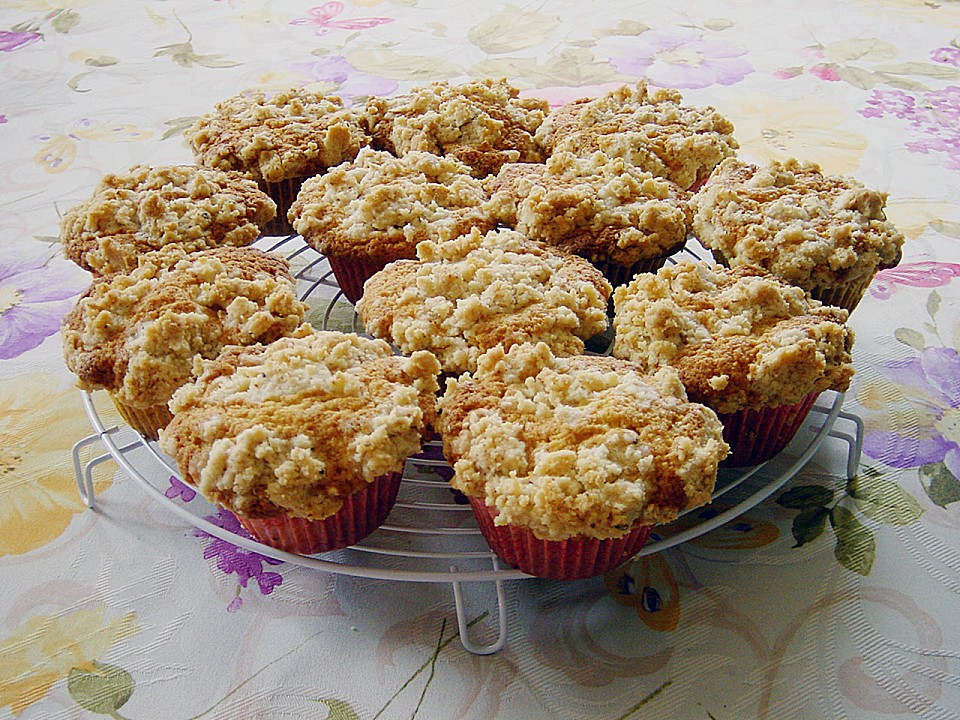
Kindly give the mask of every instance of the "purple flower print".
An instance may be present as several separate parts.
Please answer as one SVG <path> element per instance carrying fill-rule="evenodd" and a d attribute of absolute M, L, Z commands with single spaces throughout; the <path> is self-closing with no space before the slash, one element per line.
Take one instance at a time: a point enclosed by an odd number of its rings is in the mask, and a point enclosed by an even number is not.
<path fill-rule="evenodd" d="M 203 538 L 210 538 L 211 542 L 204 550 L 203 555 L 205 559 L 216 558 L 218 569 L 226 574 L 236 574 L 241 588 L 246 588 L 250 579 L 255 579 L 261 595 L 268 595 L 283 582 L 283 578 L 279 573 L 264 571 L 264 565 L 280 565 L 283 561 L 243 549 L 196 528 L 193 535 Z M 233 514 L 220 508 L 216 515 L 206 516 L 206 520 L 228 531 L 245 537 L 249 537 Z M 228 605 L 228 612 L 236 611 L 243 604 L 239 595 Z"/>
<path fill-rule="evenodd" d="M 875 90 L 859 114 L 869 118 L 879 118 L 889 115 L 907 122 L 910 129 L 921 138 L 904 145 L 912 152 L 927 154 L 931 152 L 944 153 L 947 157 L 946 168 L 960 170 L 960 86 L 949 86 L 940 90 L 925 92 L 915 97 L 901 90 Z"/>
<path fill-rule="evenodd" d="M 47 264 L 47 259 L 35 252 L 8 249 L 0 263 L 0 359 L 12 359 L 40 345 L 44 339 L 58 331 L 62 319 L 72 306 L 71 298 L 80 293 L 88 282 L 68 264 L 59 262 Z"/>
<path fill-rule="evenodd" d="M 871 430 L 865 435 L 863 449 L 868 455 L 893 467 L 909 468 L 941 462 L 955 478 L 960 478 L 960 356 L 954 348 L 928 347 L 919 352 L 919 356 L 907 360 L 891 362 L 881 367 L 882 374 L 899 386 L 906 397 L 914 406 L 916 418 L 908 434 L 891 430 Z"/>
<path fill-rule="evenodd" d="M 679 34 L 666 35 L 653 32 L 646 32 L 637 37 L 621 57 L 612 57 L 611 61 L 620 72 L 631 75 L 644 76 L 652 83 L 661 87 L 686 88 L 702 88 L 717 84 L 730 85 L 738 82 L 753 71 L 753 67 L 743 57 L 747 51 L 712 38 L 706 38 L 696 30 Z"/>
<path fill-rule="evenodd" d="M 330 83 L 337 85 L 335 92 L 347 103 L 358 97 L 392 95 L 399 85 L 395 80 L 360 71 L 341 56 L 329 56 L 311 63 L 298 63 L 293 65 L 292 69 L 309 77 L 313 82 Z"/>
<path fill-rule="evenodd" d="M 931 53 L 931 59 L 936 62 L 947 64 L 960 68 L 960 48 L 949 46 L 935 49 Z"/>
<path fill-rule="evenodd" d="M 170 486 L 164 493 L 165 497 L 171 499 L 182 498 L 183 501 L 189 503 L 195 498 L 197 494 L 195 490 L 184 483 L 178 478 L 172 475 L 169 479 Z"/>
<path fill-rule="evenodd" d="M 0 51 L 5 52 L 11 52 L 31 44 L 43 38 L 41 33 L 30 31 L 22 31 L 0 30 Z"/>

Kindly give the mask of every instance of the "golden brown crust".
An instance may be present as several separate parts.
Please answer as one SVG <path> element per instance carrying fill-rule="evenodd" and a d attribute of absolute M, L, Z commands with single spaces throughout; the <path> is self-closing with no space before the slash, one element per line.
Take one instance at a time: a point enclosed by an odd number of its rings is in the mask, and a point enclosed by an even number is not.
<path fill-rule="evenodd" d="M 614 293 L 615 356 L 635 362 L 647 371 L 668 365 L 677 369 L 691 399 L 722 413 L 795 404 L 811 393 L 827 390 L 846 391 L 854 372 L 851 361 L 853 333 L 845 324 L 848 312 L 813 301 L 801 290 L 755 268 L 745 267 L 729 270 L 717 265 L 682 261 L 655 274 L 642 274 Z"/>
<path fill-rule="evenodd" d="M 107 175 L 99 182 L 90 198 L 67 212 L 61 223 L 61 240 L 65 256 L 83 268 L 98 275 L 135 269 L 139 255 L 173 244 L 191 252 L 225 245 L 242 246 L 251 244 L 259 237 L 261 230 L 276 214 L 276 204 L 250 180 L 237 173 L 186 165 L 153 167 L 138 164 L 125 173 Z"/>
<path fill-rule="evenodd" d="M 491 206 L 498 219 L 534 239 L 541 240 L 596 262 L 612 262 L 625 266 L 670 254 L 685 242 L 690 223 L 689 194 L 673 183 L 655 176 L 630 164 L 621 158 L 610 158 L 599 152 L 582 157 L 568 152 L 557 152 L 543 165 L 504 165 L 496 181 L 487 182 L 494 191 Z"/>
<path fill-rule="evenodd" d="M 731 266 L 755 265 L 805 289 L 830 288 L 867 281 L 880 269 L 895 266 L 900 260 L 904 238 L 886 218 L 883 211 L 887 194 L 867 189 L 853 178 L 823 175 L 818 165 L 790 159 L 783 163 L 775 161 L 763 167 L 728 159 L 717 168 L 707 184 L 692 200 L 695 210 L 693 228 L 701 242 L 718 252 Z"/>
<path fill-rule="evenodd" d="M 175 418 L 161 434 L 161 447 L 175 458 L 185 481 L 195 486 L 211 501 L 247 517 L 271 517 L 284 513 L 309 519 L 323 519 L 340 509 L 343 499 L 384 474 L 401 471 L 405 459 L 419 449 L 422 438 L 435 421 L 438 365 L 433 355 L 418 352 L 409 358 L 394 356 L 386 343 L 350 334 L 322 331 L 295 338 L 283 338 L 267 346 L 227 347 L 217 358 L 201 362 L 197 378 L 179 390 L 170 403 Z"/>
<path fill-rule="evenodd" d="M 413 89 L 410 93 L 392 98 L 373 98 L 367 103 L 365 114 L 374 147 L 399 155 L 415 150 L 441 155 L 452 155 L 472 168 L 477 178 L 495 174 L 505 162 L 541 162 L 544 155 L 533 136 L 549 112 L 549 104 L 544 100 L 519 98 L 519 91 L 504 80 L 485 79 L 456 85 L 444 81 Z"/>
<path fill-rule="evenodd" d="M 496 524 L 513 524 L 530 529 L 540 539 L 558 540 L 577 537 L 609 538 L 623 536 L 635 523 L 648 524 L 672 521 L 681 510 L 709 502 L 719 462 L 727 453 L 719 420 L 709 408 L 688 402 L 676 373 L 668 368 L 646 377 L 635 364 L 613 358 L 594 356 L 555 357 L 544 344 L 514 346 L 506 353 L 498 346 L 481 357 L 476 374 L 449 381 L 441 404 L 440 427 L 446 456 L 456 469 L 452 484 L 467 495 L 482 498 L 498 511 Z"/>
<path fill-rule="evenodd" d="M 340 98 L 301 88 L 293 88 L 272 96 L 259 92 L 234 96 L 217 104 L 212 112 L 200 117 L 185 134 L 198 163 L 207 167 L 243 171 L 255 180 L 276 183 L 290 179 L 315 175 L 328 168 L 355 157 L 358 151 L 370 141 L 359 113 L 344 107 Z"/>
<path fill-rule="evenodd" d="M 167 402 L 175 390 L 190 378 L 195 356 L 213 358 L 224 345 L 269 342 L 299 330 L 307 307 L 299 301 L 286 261 L 253 248 L 223 247 L 189 254 L 173 247 L 143 256 L 139 267 L 129 273 L 117 273 L 95 281 L 63 321 L 62 332 L 66 365 L 78 376 L 78 385 L 86 390 L 107 389 L 121 402 L 141 409 Z"/>
<path fill-rule="evenodd" d="M 415 247 L 420 242 L 465 234 L 475 227 L 487 230 L 495 225 L 486 205 L 488 197 L 481 181 L 472 176 L 468 167 L 455 159 L 413 150 L 399 158 L 388 153 L 367 148 L 361 151 L 353 162 L 344 163 L 304 183 L 289 213 L 293 226 L 312 247 L 331 257 L 387 263 L 394 260 L 416 258 Z"/>
<path fill-rule="evenodd" d="M 396 345 L 403 353 L 426 349 L 436 354 L 446 372 L 472 371 L 480 354 L 499 343 L 506 347 L 525 342 L 545 341 L 559 355 L 583 353 L 584 341 L 607 328 L 606 307 L 611 288 L 600 272 L 584 260 L 529 239 L 512 230 L 494 230 L 485 234 L 474 229 L 470 234 L 442 242 L 423 242 L 417 248 L 419 261 L 400 260 L 390 264 L 368 280 L 356 309 L 367 331 Z"/>
<path fill-rule="evenodd" d="M 537 139 L 549 153 L 564 151 L 585 154 L 601 151 L 612 157 L 619 157 L 655 175 L 669 179 L 683 188 L 691 188 L 703 181 L 720 161 L 736 152 L 738 145 L 733 136 L 733 124 L 711 107 L 698 108 L 684 105 L 682 95 L 675 89 L 650 89 L 644 81 L 634 86 L 624 85 L 594 100 L 579 100 L 556 111 L 538 128 Z"/>

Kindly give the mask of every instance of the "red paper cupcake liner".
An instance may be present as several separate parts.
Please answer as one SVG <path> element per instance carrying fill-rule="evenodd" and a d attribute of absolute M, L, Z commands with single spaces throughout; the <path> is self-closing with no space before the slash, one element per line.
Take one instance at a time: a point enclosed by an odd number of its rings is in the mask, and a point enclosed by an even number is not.
<path fill-rule="evenodd" d="M 366 280 L 385 267 L 386 262 L 375 262 L 328 257 L 328 261 L 335 278 L 346 299 L 354 304 L 362 297 L 364 284 Z"/>
<path fill-rule="evenodd" d="M 635 524 L 628 533 L 619 538 L 601 539 L 578 536 L 570 539 L 555 541 L 538 539 L 530 530 L 510 525 L 495 526 L 496 509 L 486 505 L 485 499 L 472 497 L 469 500 L 480 530 L 491 549 L 508 564 L 530 575 L 546 579 L 563 580 L 583 579 L 600 575 L 622 564 L 638 553 L 647 540 L 652 529 L 650 525 Z"/>
<path fill-rule="evenodd" d="M 285 236 L 297 233 L 288 220 L 287 213 L 297 196 L 305 178 L 299 177 L 271 183 L 267 182 L 260 182 L 260 188 L 277 204 L 277 214 L 262 230 L 263 235 L 272 236 Z"/>
<path fill-rule="evenodd" d="M 391 473 L 379 477 L 362 489 L 346 498 L 340 510 L 328 517 L 320 520 L 312 520 L 286 515 L 267 518 L 248 518 L 237 515 L 238 521 L 257 541 L 278 549 L 297 554 L 311 554 L 341 549 L 355 544 L 376 530 L 386 519 L 395 503 L 402 477 L 401 473 Z"/>
<path fill-rule="evenodd" d="M 818 286 L 809 289 L 810 296 L 824 304 L 845 309 L 852 313 L 864 295 L 871 281 L 873 275 L 857 283 L 847 283 L 843 285 L 834 287 Z"/>
<path fill-rule="evenodd" d="M 771 459 L 782 451 L 798 432 L 820 393 L 811 393 L 797 404 L 755 410 L 746 408 L 737 412 L 722 414 L 718 413 L 718 417 L 723 425 L 723 439 L 731 446 L 730 454 L 721 463 L 721 467 L 744 467 L 756 465 Z"/>

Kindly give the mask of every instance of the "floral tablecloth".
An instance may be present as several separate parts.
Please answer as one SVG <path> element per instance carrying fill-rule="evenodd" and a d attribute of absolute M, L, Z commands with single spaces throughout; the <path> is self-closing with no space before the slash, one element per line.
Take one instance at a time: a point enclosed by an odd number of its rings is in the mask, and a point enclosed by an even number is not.
<path fill-rule="evenodd" d="M 77 0 L 68 7 L 51 0 L 4 0 L 0 10 L 0 717 L 45 718 L 479 718 L 960 718 L 960 153 L 960 4 L 955 0 L 739 0 L 735 2 L 447 2 L 440 0 L 350 0 L 313 5 L 291 0 Z M 505 582 L 509 640 L 500 652 L 484 657 L 465 652 L 457 637 L 450 586 L 352 578 L 279 562 L 215 539 L 166 510 L 111 461 L 92 469 L 98 510 L 86 509 L 77 490 L 71 448 L 93 431 L 60 353 L 59 322 L 90 279 L 59 254 L 58 217 L 89 194 L 101 175 L 140 163 L 191 162 L 181 131 L 216 102 L 248 88 L 315 87 L 354 101 L 435 80 L 457 80 L 506 76 L 522 91 L 559 103 L 639 80 L 681 89 L 688 104 L 714 105 L 734 121 L 742 157 L 753 161 L 797 156 L 890 193 L 889 214 L 908 238 L 902 264 L 880 274 L 854 314 L 856 378 L 844 410 L 863 418 L 863 455 L 853 479 L 818 454 L 790 483 L 742 517 L 688 543 L 637 560 L 617 577 L 570 583 L 524 580 Z M 476 612 L 478 633 L 495 619 Z M 168 498 L 191 490 L 171 484 Z"/>

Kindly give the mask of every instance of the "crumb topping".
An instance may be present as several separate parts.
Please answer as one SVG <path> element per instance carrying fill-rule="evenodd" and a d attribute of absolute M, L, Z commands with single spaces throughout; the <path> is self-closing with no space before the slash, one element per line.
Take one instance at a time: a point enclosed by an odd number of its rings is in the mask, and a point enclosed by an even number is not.
<path fill-rule="evenodd" d="M 834 287 L 872 277 L 877 270 L 894 266 L 900 261 L 904 237 L 886 218 L 884 210 L 887 194 L 866 188 L 854 178 L 824 175 L 817 164 L 790 159 L 783 163 L 776 161 L 762 167 L 730 159 L 718 166 L 707 185 L 692 199 L 695 212 L 692 228 L 706 246 L 719 252 L 729 265 L 756 265 L 800 287 Z"/>
<path fill-rule="evenodd" d="M 614 293 L 614 356 L 635 362 L 648 372 L 667 365 L 677 369 L 691 399 L 706 404 L 720 413 L 731 413 L 745 407 L 758 408 L 794 404 L 812 392 L 846 390 L 853 375 L 851 356 L 853 333 L 845 324 L 849 312 L 811 300 L 804 291 L 750 266 L 729 270 L 717 265 L 682 261 L 652 274 L 641 274 Z"/>
<path fill-rule="evenodd" d="M 485 206 L 487 194 L 481 182 L 470 174 L 470 168 L 455 158 L 412 150 L 398 158 L 389 153 L 365 148 L 358 155 L 355 161 L 341 164 L 324 174 L 305 181 L 289 213 L 293 226 L 309 244 L 328 256 L 388 262 L 396 259 L 416 257 L 416 244 L 424 240 L 464 234 L 474 227 L 492 229 L 493 223 Z"/>
<path fill-rule="evenodd" d="M 485 79 L 458 85 L 440 82 L 413 89 L 410 93 L 392 98 L 370 98 L 365 111 L 374 146 L 398 155 L 416 150 L 441 155 L 453 155 L 472 168 L 478 177 L 495 174 L 505 162 L 542 162 L 543 154 L 533 136 L 549 112 L 549 104 L 542 99 L 519 98 L 519 91 L 504 80 Z"/>
<path fill-rule="evenodd" d="M 172 248 L 145 255 L 136 271 L 108 276 L 93 283 L 64 321 L 62 331 L 66 364 L 78 377 L 78 385 L 85 390 L 108 389 L 119 401 L 140 409 L 167 402 L 175 390 L 190 378 L 194 357 L 213 358 L 224 345 L 269 342 L 299 330 L 307 307 L 297 298 L 295 283 L 284 260 L 252 248 L 223 247 L 191 254 Z"/>
<path fill-rule="evenodd" d="M 139 255 L 170 245 L 176 245 L 187 251 L 197 251 L 223 245 L 242 246 L 251 244 L 259 237 L 261 230 L 276 214 L 276 205 L 254 182 L 237 173 L 186 165 L 153 167 L 138 164 L 125 173 L 107 175 L 101 179 L 90 198 L 69 210 L 61 221 L 61 239 L 65 256 L 97 276 L 135 269 Z"/>
<path fill-rule="evenodd" d="M 622 157 L 628 162 L 661 177 L 667 178 L 683 188 L 690 188 L 705 180 L 720 161 L 735 154 L 738 144 L 733 136 L 733 124 L 712 107 L 692 107 L 684 105 L 681 93 L 672 89 L 652 89 L 643 81 L 634 86 L 624 85 L 594 100 L 580 99 L 559 109 L 546 119 L 537 131 L 537 140 L 549 152 L 568 151 L 580 154 L 590 154 L 599 150 L 610 157 Z"/>
<path fill-rule="evenodd" d="M 581 157 L 569 152 L 555 152 L 543 166 L 507 164 L 502 168 L 497 181 L 490 184 L 495 190 L 491 204 L 500 219 L 530 237 L 550 243 L 595 262 L 608 260 L 627 267 L 641 260 L 665 255 L 685 241 L 690 223 L 689 194 L 670 182 L 638 168 L 620 158 L 611 158 L 600 152 Z"/>
<path fill-rule="evenodd" d="M 299 88 L 294 88 L 271 96 L 258 92 L 234 96 L 217 104 L 212 112 L 202 116 L 184 134 L 199 164 L 209 167 L 247 172 L 255 180 L 275 183 L 294 178 L 311 176 L 340 163 L 354 158 L 361 147 L 369 143 L 359 113 L 343 107 L 341 98 Z"/>
<path fill-rule="evenodd" d="M 481 497 L 498 510 L 496 524 L 513 524 L 530 529 L 539 539 L 560 540 L 578 536 L 606 538 L 623 536 L 635 522 L 650 524 L 672 521 L 681 510 L 709 502 L 719 462 L 728 453 L 719 420 L 711 409 L 688 401 L 676 372 L 668 367 L 646 376 L 632 363 L 604 356 L 556 357 L 544 343 L 492 348 L 480 358 L 476 374 L 447 381 L 447 390 L 441 401 L 440 427 L 445 454 L 455 467 L 453 486 L 472 497 Z"/>
<path fill-rule="evenodd" d="M 309 519 L 321 519 L 338 511 L 345 498 L 384 474 L 401 471 L 406 458 L 419 450 L 422 437 L 435 421 L 439 365 L 432 355 L 423 351 L 407 357 L 395 356 L 385 342 L 333 331 L 317 331 L 298 338 L 283 338 L 269 345 L 227 348 L 215 359 L 198 361 L 197 378 L 177 391 L 170 404 L 175 418 L 161 434 L 160 447 L 174 457 L 185 479 L 211 501 L 247 517 L 269 517 L 285 513 Z"/>
<path fill-rule="evenodd" d="M 446 372 L 472 371 L 480 354 L 499 343 L 507 347 L 520 343 L 543 340 L 559 355 L 583 353 L 585 340 L 607 329 L 606 305 L 612 288 L 599 271 L 582 258 L 560 252 L 511 230 L 501 229 L 483 233 L 475 229 L 466 235 L 446 241 L 424 241 L 417 246 L 418 261 L 396 260 L 368 280 L 356 310 L 369 333 L 392 342 L 404 353 L 427 349 L 436 354 Z"/>

